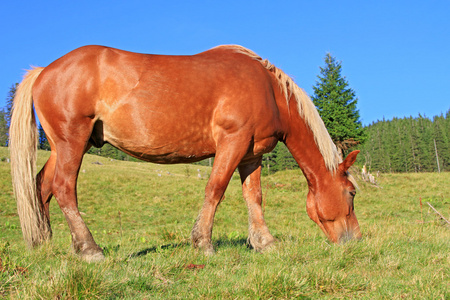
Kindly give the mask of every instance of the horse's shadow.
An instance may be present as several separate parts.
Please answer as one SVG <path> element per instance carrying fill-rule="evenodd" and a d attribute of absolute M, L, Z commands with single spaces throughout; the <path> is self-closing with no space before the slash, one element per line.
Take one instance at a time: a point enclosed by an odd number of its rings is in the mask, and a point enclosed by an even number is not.
<path fill-rule="evenodd" d="M 162 250 L 179 248 L 180 247 L 184 247 L 190 245 L 190 243 L 188 242 L 182 242 L 180 243 L 176 243 L 168 244 L 157 246 L 153 246 L 133 253 L 129 255 L 129 258 L 135 258 L 147 255 L 149 253 L 155 253 Z"/>
<path fill-rule="evenodd" d="M 248 244 L 247 239 L 248 238 L 239 238 L 235 239 L 225 238 L 220 238 L 214 242 L 214 248 L 216 249 L 232 247 L 239 247 L 244 245 L 248 247 L 247 248 L 251 249 L 251 246 Z"/>
<path fill-rule="evenodd" d="M 144 256 L 150 253 L 155 253 L 162 250 L 173 249 L 183 247 L 192 246 L 192 242 L 187 242 L 174 243 L 157 246 L 153 246 L 133 253 L 128 256 L 128 258 L 136 258 Z M 245 238 L 233 239 L 225 238 L 221 238 L 213 242 L 215 250 L 219 250 L 222 248 L 234 247 L 238 246 L 239 247 L 245 245 L 249 248 L 251 247 L 247 243 L 247 239 Z"/>

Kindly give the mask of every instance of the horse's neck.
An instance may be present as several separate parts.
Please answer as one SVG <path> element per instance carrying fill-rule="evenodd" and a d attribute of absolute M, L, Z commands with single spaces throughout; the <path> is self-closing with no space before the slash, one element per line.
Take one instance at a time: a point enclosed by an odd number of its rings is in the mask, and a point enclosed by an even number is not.
<path fill-rule="evenodd" d="M 330 173 L 327 168 L 322 155 L 315 141 L 314 136 L 308 125 L 305 122 L 298 113 L 296 108 L 291 110 L 288 118 L 289 120 L 288 128 L 289 132 L 286 136 L 285 144 L 302 170 L 307 180 L 310 187 L 314 187 L 321 181 L 327 178 Z"/>

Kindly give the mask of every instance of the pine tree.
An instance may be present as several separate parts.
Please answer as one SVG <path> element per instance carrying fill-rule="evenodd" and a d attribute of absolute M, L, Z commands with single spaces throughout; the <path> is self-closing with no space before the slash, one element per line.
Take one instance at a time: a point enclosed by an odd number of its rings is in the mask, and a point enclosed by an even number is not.
<path fill-rule="evenodd" d="M 418 144 L 419 137 L 418 136 L 416 128 L 416 124 L 415 120 L 411 115 L 407 120 L 407 125 L 410 143 L 412 159 L 413 166 L 414 172 L 419 172 L 420 170 L 420 163 L 419 159 L 418 154 L 420 150 Z"/>
<path fill-rule="evenodd" d="M 9 129 L 12 112 L 13 102 L 16 90 L 16 89 L 18 85 L 17 83 L 12 85 L 9 92 L 8 92 L 6 109 L 1 111 L 0 118 L 0 145 L 2 146 L 6 146 L 8 145 L 9 133 Z M 6 133 L 6 139 L 4 142 L 5 136 Z"/>
<path fill-rule="evenodd" d="M 4 110 L 0 110 L 0 147 L 3 147 L 7 145 L 8 135 L 8 129 L 7 124 L 6 113 Z"/>
<path fill-rule="evenodd" d="M 445 120 L 443 114 L 439 116 L 435 116 L 433 119 L 433 127 L 434 125 L 433 136 L 434 141 L 436 144 L 435 155 L 437 151 L 439 162 L 440 171 L 447 171 L 450 164 L 450 148 L 449 137 L 450 137 L 445 129 Z"/>
<path fill-rule="evenodd" d="M 8 129 L 9 130 L 10 123 L 11 119 L 12 112 L 13 102 L 15 96 L 16 90 L 18 86 L 18 83 L 16 83 L 12 85 L 9 92 L 8 93 L 7 100 L 6 113 L 6 118 Z"/>
<path fill-rule="evenodd" d="M 277 152 L 276 165 L 277 163 L 278 170 L 290 170 L 298 168 L 298 164 L 297 163 L 288 149 L 284 143 L 278 143 L 276 147 L 277 148 Z"/>
<path fill-rule="evenodd" d="M 38 131 L 39 135 L 38 144 L 39 149 L 44 150 L 51 150 L 50 147 L 50 146 L 45 133 L 43 129 L 42 125 L 39 125 Z"/>
<path fill-rule="evenodd" d="M 383 161 L 384 167 L 385 172 L 392 172 L 396 170 L 398 162 L 397 157 L 398 157 L 397 152 L 394 148 L 398 148 L 397 141 L 393 124 L 393 121 L 385 121 L 383 117 L 383 122 L 381 125 L 382 131 L 380 137 L 380 142 L 382 145 L 383 153 L 382 151 L 382 156 L 378 157 Z"/>
<path fill-rule="evenodd" d="M 345 151 L 354 146 L 363 142 L 366 137 L 365 133 L 359 118 L 359 112 L 356 107 L 357 101 L 358 100 L 355 96 L 355 92 L 350 88 L 345 78 L 341 76 L 342 65 L 329 53 L 325 56 L 325 67 L 320 67 L 320 74 L 315 86 L 313 86 L 314 92 L 312 99 L 318 110 L 332 139 L 340 151 L 342 156 Z"/>
<path fill-rule="evenodd" d="M 298 165 L 294 158 L 285 145 L 285 144 L 280 142 L 276 146 L 271 152 L 264 155 L 262 163 L 263 169 L 263 174 L 265 175 L 272 174 L 278 171 L 285 170 L 289 170 L 298 168 Z"/>
<path fill-rule="evenodd" d="M 421 164 L 421 171 L 436 171 L 437 169 L 434 147 L 433 136 L 433 126 L 431 120 L 419 114 L 418 120 L 418 131 L 420 136 L 419 145 L 420 150 L 418 154 Z"/>

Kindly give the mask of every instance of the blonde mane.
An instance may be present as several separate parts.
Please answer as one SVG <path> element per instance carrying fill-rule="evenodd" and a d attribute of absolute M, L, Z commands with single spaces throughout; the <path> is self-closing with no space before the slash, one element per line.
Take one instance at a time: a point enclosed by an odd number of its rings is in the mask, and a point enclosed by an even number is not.
<path fill-rule="evenodd" d="M 303 89 L 302 89 L 294 82 L 292 78 L 285 73 L 280 69 L 276 67 L 266 59 L 263 59 L 252 51 L 244 47 L 237 45 L 222 45 L 215 48 L 224 48 L 232 50 L 236 52 L 244 54 L 258 61 L 269 71 L 273 73 L 276 78 L 289 106 L 289 99 L 293 96 L 298 106 L 298 110 L 301 116 L 312 131 L 317 147 L 322 155 L 328 170 L 334 172 L 337 168 L 341 160 L 336 147 L 331 138 L 315 106 L 312 101 Z"/>

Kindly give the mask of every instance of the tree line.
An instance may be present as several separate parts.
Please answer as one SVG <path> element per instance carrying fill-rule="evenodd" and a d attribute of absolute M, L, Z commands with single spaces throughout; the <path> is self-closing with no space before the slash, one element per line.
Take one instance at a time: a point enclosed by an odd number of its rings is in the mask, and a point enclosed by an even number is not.
<path fill-rule="evenodd" d="M 372 173 L 378 171 L 387 173 L 396 172 L 425 172 L 450 171 L 450 109 L 444 114 L 430 118 L 420 115 L 416 117 L 394 118 L 390 120 L 377 121 L 366 127 L 368 138 L 366 142 L 359 147 L 363 154 L 359 159 L 360 164 L 364 164 Z"/>

